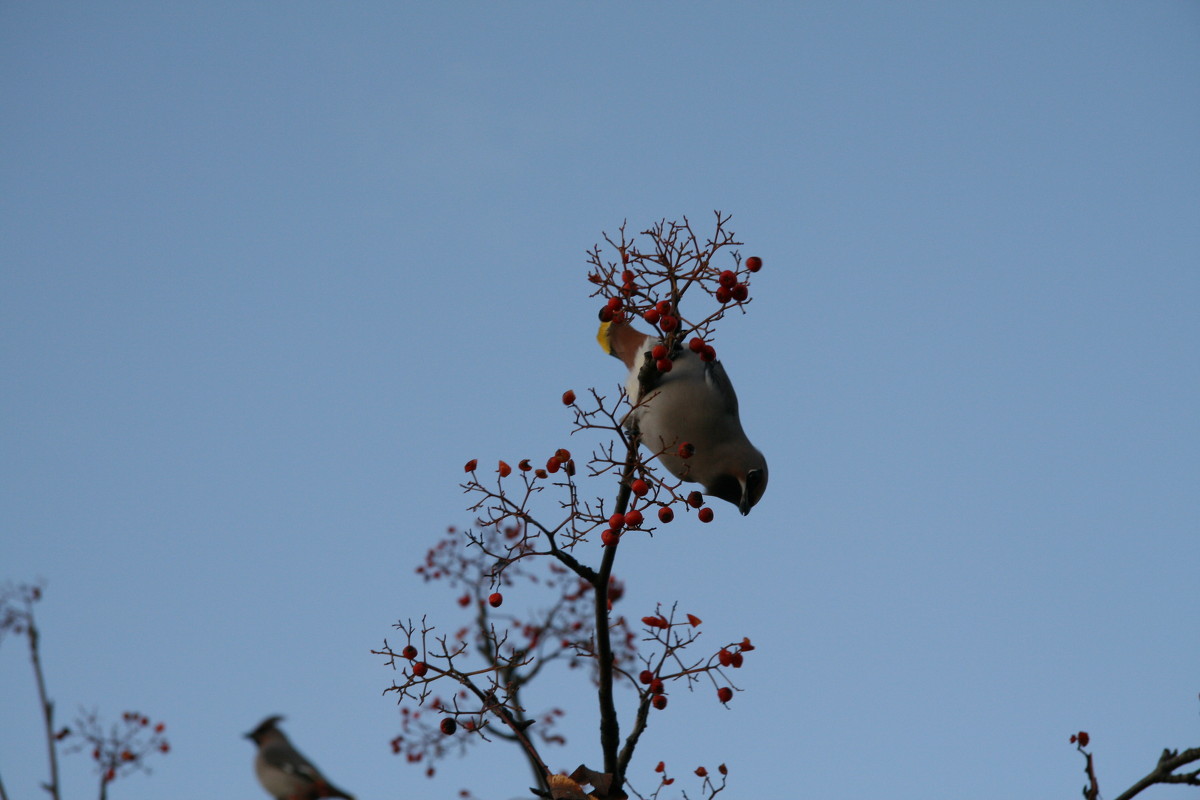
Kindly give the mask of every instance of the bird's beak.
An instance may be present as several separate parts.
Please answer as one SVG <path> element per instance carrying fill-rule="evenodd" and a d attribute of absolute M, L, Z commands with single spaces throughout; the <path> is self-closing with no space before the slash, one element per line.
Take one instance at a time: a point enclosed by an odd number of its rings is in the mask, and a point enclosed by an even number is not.
<path fill-rule="evenodd" d="M 743 490 L 742 496 L 739 503 L 738 508 L 741 514 L 744 516 L 749 514 L 751 507 L 751 503 L 748 490 Z"/>

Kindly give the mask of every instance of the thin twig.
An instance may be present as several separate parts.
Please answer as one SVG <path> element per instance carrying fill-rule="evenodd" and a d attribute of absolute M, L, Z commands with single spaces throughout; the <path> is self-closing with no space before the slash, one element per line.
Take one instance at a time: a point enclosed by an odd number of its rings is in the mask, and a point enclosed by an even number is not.
<path fill-rule="evenodd" d="M 28 611 L 28 633 L 32 666 L 34 670 L 40 703 L 42 708 L 46 737 L 49 763 L 50 777 L 49 783 L 43 785 L 53 800 L 60 800 L 59 777 L 57 757 L 57 740 L 55 736 L 53 719 L 54 703 L 48 697 L 39 654 L 39 632 L 35 624 L 31 605 Z"/>

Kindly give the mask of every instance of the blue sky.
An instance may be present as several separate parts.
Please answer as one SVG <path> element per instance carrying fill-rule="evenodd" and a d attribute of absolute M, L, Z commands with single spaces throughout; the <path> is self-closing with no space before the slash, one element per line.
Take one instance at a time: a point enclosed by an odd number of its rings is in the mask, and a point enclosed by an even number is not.
<path fill-rule="evenodd" d="M 49 685 L 66 720 L 80 704 L 114 717 L 131 707 L 167 721 L 175 751 L 151 775 L 116 784 L 114 798 L 260 797 L 243 733 L 273 712 L 311 758 L 360 799 L 448 797 L 464 786 L 493 799 L 521 795 L 527 768 L 500 744 L 444 765 L 433 782 L 389 753 L 398 718 L 376 648 L 397 619 L 428 613 L 450 630 L 463 622 L 450 590 L 421 584 L 412 570 L 447 525 L 471 522 L 458 483 L 467 458 L 514 460 L 580 444 L 558 399 L 564 388 L 616 390 L 622 370 L 596 348 L 584 253 L 608 230 L 686 215 L 701 227 L 721 208 L 750 252 L 764 257 L 750 314 L 727 319 L 719 344 L 750 434 L 771 460 L 771 489 L 747 519 L 727 510 L 707 527 L 689 519 L 620 554 L 631 615 L 674 600 L 702 618 L 712 643 L 749 635 L 757 646 L 728 711 L 703 693 L 678 695 L 647 732 L 630 776 L 645 791 L 661 758 L 677 773 L 728 762 L 732 796 L 1073 797 L 1084 778 L 1066 737 L 1080 727 L 1091 732 L 1103 790 L 1114 793 L 1148 772 L 1162 748 L 1198 745 L 1200 462 L 1200 7 L 1193 2 L 386 4 L 5 3 L 0 9 L 0 369 L 0 579 L 47 581 L 40 612 Z M 13 797 L 33 797 L 44 774 L 31 675 L 18 642 L 0 647 L 0 774 Z M 596 762 L 593 701 L 573 675 L 554 676 L 530 705 L 567 707 L 570 746 L 547 756 L 556 767 Z M 79 756 L 63 765 L 68 797 L 89 797 L 93 780 Z"/>

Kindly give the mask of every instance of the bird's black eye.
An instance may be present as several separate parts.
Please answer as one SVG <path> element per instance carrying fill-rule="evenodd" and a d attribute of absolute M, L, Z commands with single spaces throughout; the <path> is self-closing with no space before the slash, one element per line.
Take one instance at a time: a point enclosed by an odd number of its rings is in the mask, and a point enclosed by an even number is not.
<path fill-rule="evenodd" d="M 765 490 L 767 479 L 766 471 L 761 469 L 754 469 L 747 472 L 746 485 L 746 494 L 751 506 L 757 503 Z"/>

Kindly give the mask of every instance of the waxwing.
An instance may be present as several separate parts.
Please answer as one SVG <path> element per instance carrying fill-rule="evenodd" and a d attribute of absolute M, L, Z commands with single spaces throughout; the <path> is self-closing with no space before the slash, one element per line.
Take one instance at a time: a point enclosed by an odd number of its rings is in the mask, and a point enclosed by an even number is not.
<path fill-rule="evenodd" d="M 284 718 L 271 715 L 245 737 L 254 741 L 258 748 L 254 763 L 255 772 L 264 789 L 277 800 L 316 800 L 320 798 L 341 798 L 353 800 L 352 796 L 328 782 L 316 767 L 294 748 L 277 725 Z"/>
<path fill-rule="evenodd" d="M 768 482 L 767 462 L 761 452 L 750 443 L 740 423 L 736 393 L 720 361 L 704 361 L 686 346 L 676 353 L 670 372 L 649 371 L 655 378 L 639 404 L 639 375 L 646 360 L 645 353 L 663 341 L 638 331 L 624 322 L 602 322 L 597 338 L 604 351 L 624 362 L 629 371 L 625 390 L 635 405 L 625 420 L 626 426 L 640 429 L 643 445 L 659 455 L 659 460 L 677 478 L 702 484 L 704 493 L 731 502 L 744 516 L 761 499 Z M 690 458 L 681 458 L 678 448 L 688 442 L 694 449 Z"/>

